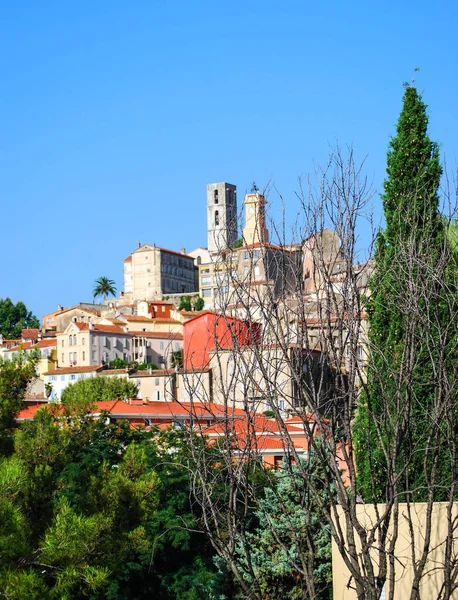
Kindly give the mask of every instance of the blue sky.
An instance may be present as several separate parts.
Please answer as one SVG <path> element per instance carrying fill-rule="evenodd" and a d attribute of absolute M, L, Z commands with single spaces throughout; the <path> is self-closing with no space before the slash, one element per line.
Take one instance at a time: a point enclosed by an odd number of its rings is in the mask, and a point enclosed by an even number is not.
<path fill-rule="evenodd" d="M 39 316 L 62 305 L 91 300 L 94 279 L 107 275 L 122 289 L 122 262 L 141 241 L 179 250 L 206 244 L 206 183 L 226 180 L 237 185 L 239 204 L 254 178 L 260 188 L 270 181 L 283 195 L 287 214 L 295 214 L 298 179 L 326 161 L 330 146 L 352 144 L 358 159 L 367 156 L 365 171 L 377 191 L 384 180 L 387 145 L 399 115 L 404 81 L 412 79 L 414 67 L 421 67 L 415 81 L 429 107 L 431 138 L 438 141 L 450 167 L 455 166 L 458 152 L 457 3 L 449 0 L 436 3 L 409 0 L 376 2 L 236 0 L 83 1 L 77 2 L 3 2 L 0 24 L 0 61 L 3 86 L 0 95 L 0 182 L 3 259 L 1 263 L 0 296 L 23 301 Z M 280 213 L 280 203 L 274 192 L 270 197 L 273 217 Z M 377 217 L 381 216 L 378 197 L 373 201 Z"/>

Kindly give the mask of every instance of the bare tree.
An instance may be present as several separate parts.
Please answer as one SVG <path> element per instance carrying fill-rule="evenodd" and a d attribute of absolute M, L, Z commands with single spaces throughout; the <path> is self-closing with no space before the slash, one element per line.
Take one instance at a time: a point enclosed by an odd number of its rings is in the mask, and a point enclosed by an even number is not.
<path fill-rule="evenodd" d="M 192 383 L 187 391 L 198 402 L 214 402 L 225 407 L 227 419 L 208 428 L 197 418 L 189 442 L 194 501 L 203 530 L 238 583 L 243 598 L 265 598 L 250 535 L 254 514 L 263 527 L 270 529 L 276 547 L 283 549 L 300 582 L 300 598 L 322 599 L 323 587 L 317 584 L 317 549 L 311 522 L 313 513 L 327 529 L 349 575 L 347 584 L 359 600 L 377 600 L 385 589 L 386 597 L 394 600 L 400 577 L 409 563 L 412 574 L 405 597 L 420 600 L 426 575 L 441 578 L 437 598 L 450 599 L 457 589 L 456 504 L 457 362 L 449 360 L 457 345 L 458 308 L 456 269 L 450 268 L 454 251 L 446 235 L 438 252 L 432 254 L 428 231 L 411 233 L 395 257 L 396 295 L 390 301 L 405 314 L 407 322 L 401 356 L 395 356 L 396 348 L 371 362 L 372 354 L 381 351 L 368 337 L 366 313 L 370 294 L 368 284 L 372 270 L 373 232 L 370 207 L 373 192 L 350 148 L 346 154 L 337 148 L 315 182 L 301 181 L 300 208 L 293 239 L 285 239 L 284 226 L 270 227 L 276 234 L 275 244 L 264 241 L 221 252 L 218 261 L 226 279 L 220 297 L 220 317 L 232 332 L 229 340 L 217 340 L 208 365 L 212 370 L 212 393 Z M 291 522 L 291 536 L 282 537 L 265 506 L 265 489 L 283 477 L 298 483 L 297 499 L 303 510 L 305 533 L 300 537 L 284 497 L 277 493 L 277 502 Z M 354 453 L 366 443 L 371 488 L 365 505 Z M 444 500 L 446 527 L 440 532 L 434 530 L 436 500 Z M 354 422 L 359 410 L 367 411 L 367 430 L 354 439 Z M 246 342 L 232 325 L 234 317 L 244 322 L 255 334 Z M 411 470 L 421 464 L 422 489 L 409 489 Z M 433 365 L 434 382 L 421 380 L 421 360 Z M 265 461 L 276 452 L 273 440 L 277 440 L 278 455 L 285 459 L 278 471 Z M 409 536 L 409 556 L 399 555 L 399 532 Z M 363 252 L 358 237 L 363 230 L 372 232 Z M 433 399 L 424 404 L 424 385 L 434 390 Z M 380 466 L 370 461 L 381 460 L 384 493 L 380 494 Z M 207 443 L 196 442 L 195 429 L 207 439 Z M 366 364 L 373 365 L 368 377 L 379 385 L 369 385 Z M 269 410 L 269 418 L 261 418 L 253 413 Z M 420 525 L 418 497 L 424 500 Z M 296 552 L 287 554 L 293 543 Z"/>

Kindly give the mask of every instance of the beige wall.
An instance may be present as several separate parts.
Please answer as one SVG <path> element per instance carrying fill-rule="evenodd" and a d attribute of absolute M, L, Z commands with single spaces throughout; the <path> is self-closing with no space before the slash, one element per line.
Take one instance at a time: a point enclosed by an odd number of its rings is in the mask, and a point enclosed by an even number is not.
<path fill-rule="evenodd" d="M 447 533 L 447 503 L 436 503 L 433 508 L 431 541 L 429 558 L 425 570 L 425 574 L 420 584 L 420 597 L 425 600 L 434 600 L 439 597 L 439 591 L 443 582 L 443 574 L 441 568 L 444 562 L 445 550 L 445 540 Z M 412 557 L 412 543 L 407 517 L 407 504 L 400 504 L 399 531 L 398 539 L 395 548 L 395 578 L 396 582 L 395 587 L 394 600 L 405 600 L 409 598 L 413 578 Z M 356 600 L 357 596 L 348 571 L 333 540 L 332 549 L 333 600 Z M 414 530 L 416 542 L 416 561 L 420 556 L 420 551 L 424 538 L 425 516 L 427 507 L 426 503 L 411 504 L 412 514 L 412 525 Z M 375 522 L 375 511 L 373 505 L 357 505 L 357 516 L 364 527 L 369 528 L 371 524 Z M 452 557 L 456 562 L 458 558 L 458 541 L 457 532 L 455 528 Z M 337 507 L 341 527 L 346 527 L 341 507 Z M 458 518 L 458 503 L 454 503 L 453 518 Z M 374 544 L 373 558 L 375 563 L 377 540 Z M 453 593 L 452 598 L 458 599 L 458 590 Z M 385 598 L 389 597 L 388 585 L 386 585 Z M 391 525 L 390 532 L 394 531 Z M 379 508 L 384 509 L 382 504 Z"/>
<path fill-rule="evenodd" d="M 89 335 L 89 331 L 85 331 L 81 332 L 76 324 L 71 323 L 64 331 L 56 336 L 57 340 L 57 358 L 59 367 L 71 367 L 76 360 L 76 366 L 88 366 L 94 364 L 101 364 L 96 362 L 91 362 L 91 348 Z"/>
<path fill-rule="evenodd" d="M 175 400 L 174 391 L 175 382 L 174 384 L 175 373 L 159 371 L 152 371 L 151 373 L 145 372 L 139 372 L 132 374 L 129 378 L 129 380 L 135 383 L 139 388 L 138 397 L 150 402 L 157 401 L 171 401 Z"/>
<path fill-rule="evenodd" d="M 285 412 L 292 407 L 292 389 L 290 363 L 284 356 L 282 349 L 273 346 L 261 350 L 263 363 L 263 371 L 259 367 L 258 361 L 259 347 L 256 352 L 252 348 L 248 347 L 235 351 L 229 350 L 220 350 L 211 355 L 210 361 L 213 377 L 213 401 L 218 404 L 228 402 L 236 407 L 244 409 L 247 403 L 251 410 L 262 412 L 270 409 L 269 400 L 275 401 L 280 409 Z"/>
<path fill-rule="evenodd" d="M 178 373 L 176 379 L 176 391 L 177 401 L 182 402 L 188 402 L 192 401 L 206 403 L 215 401 L 212 397 L 212 377 L 211 372 L 207 370 L 201 371 L 197 371 L 187 372 L 187 371 Z"/>

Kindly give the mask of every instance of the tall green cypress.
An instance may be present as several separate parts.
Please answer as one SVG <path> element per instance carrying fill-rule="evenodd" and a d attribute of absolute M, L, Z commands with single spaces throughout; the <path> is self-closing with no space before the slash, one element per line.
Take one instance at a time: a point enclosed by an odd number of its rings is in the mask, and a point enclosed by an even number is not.
<path fill-rule="evenodd" d="M 416 500 L 424 499 L 441 476 L 446 460 L 436 461 L 446 425 L 439 410 L 438 389 L 440 377 L 444 376 L 443 345 L 451 341 L 447 332 L 448 309 L 443 295 L 449 290 L 444 279 L 447 271 L 444 221 L 439 211 L 439 188 L 442 171 L 437 143 L 431 141 L 427 134 L 428 119 L 425 105 L 415 87 L 406 86 L 395 138 L 391 140 L 387 157 L 387 176 L 382 197 L 386 226 L 376 240 L 374 272 L 369 285 L 370 295 L 367 308 L 369 324 L 369 359 L 366 388 L 359 399 L 354 431 L 357 466 L 361 494 L 366 501 L 386 501 L 401 492 Z"/>

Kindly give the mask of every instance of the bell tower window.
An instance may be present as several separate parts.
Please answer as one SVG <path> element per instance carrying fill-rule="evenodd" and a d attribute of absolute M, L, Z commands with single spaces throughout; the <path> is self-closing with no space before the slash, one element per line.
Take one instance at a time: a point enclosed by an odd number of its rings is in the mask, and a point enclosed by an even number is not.
<path fill-rule="evenodd" d="M 220 212 L 216 211 L 215 212 L 214 218 L 215 226 L 219 226 L 219 213 Z"/>
<path fill-rule="evenodd" d="M 218 204 L 218 191 L 216 188 L 214 191 L 214 204 Z"/>

